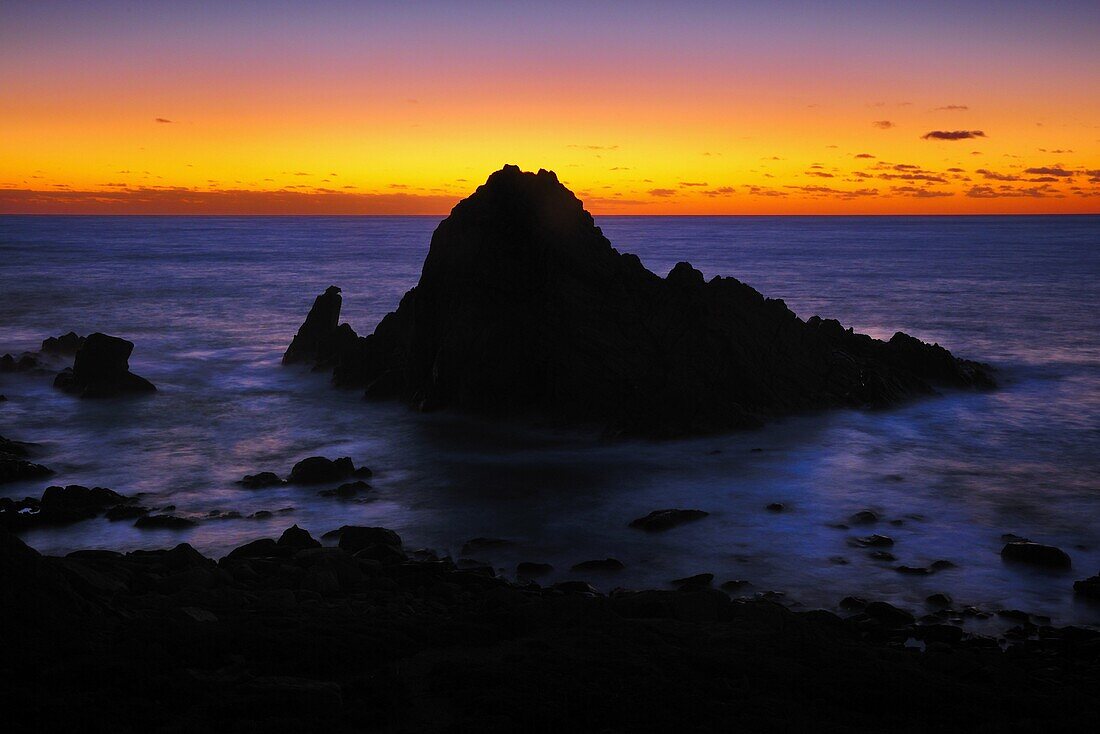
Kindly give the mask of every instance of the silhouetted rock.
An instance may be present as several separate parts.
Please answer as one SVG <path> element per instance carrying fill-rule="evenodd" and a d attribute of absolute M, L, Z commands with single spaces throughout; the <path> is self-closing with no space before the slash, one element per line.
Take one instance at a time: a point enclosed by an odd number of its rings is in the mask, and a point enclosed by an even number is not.
<path fill-rule="evenodd" d="M 329 366 L 337 363 L 342 354 L 355 348 L 358 337 L 348 324 L 338 325 L 342 301 L 339 288 L 331 285 L 326 291 L 317 297 L 304 322 L 284 354 L 282 361 L 284 365 L 299 363 L 312 363 L 319 366 Z"/>
<path fill-rule="evenodd" d="M 78 335 L 71 331 L 66 334 L 56 337 L 49 337 L 43 341 L 40 348 L 40 352 L 48 354 L 64 356 L 75 356 L 85 341 L 85 337 Z"/>
<path fill-rule="evenodd" d="M 339 481 L 354 476 L 369 476 L 369 470 L 364 467 L 356 469 L 351 459 L 347 457 L 331 460 L 325 457 L 313 456 L 302 460 L 295 464 L 291 471 L 287 481 L 294 484 L 315 484 Z"/>
<path fill-rule="evenodd" d="M 667 530 L 682 524 L 700 519 L 709 515 L 707 512 L 694 509 L 663 509 L 654 511 L 643 517 L 630 521 L 630 527 L 639 528 L 651 532 Z"/>
<path fill-rule="evenodd" d="M 853 539 L 851 544 L 863 547 L 892 547 L 894 543 L 893 539 L 887 536 L 876 534 L 870 536 L 857 538 Z"/>
<path fill-rule="evenodd" d="M 318 496 L 344 498 L 344 499 L 356 497 L 361 493 L 371 490 L 371 485 L 361 480 L 342 484 L 334 489 L 318 491 Z"/>
<path fill-rule="evenodd" d="M 774 502 L 769 504 L 764 508 L 769 511 L 778 513 L 785 511 L 786 507 L 783 503 Z"/>
<path fill-rule="evenodd" d="M 877 522 L 879 519 L 878 515 L 874 512 L 870 510 L 862 510 L 850 516 L 849 521 L 854 524 L 869 524 Z"/>
<path fill-rule="evenodd" d="M 73 367 L 58 374 L 54 383 L 56 387 L 84 398 L 100 398 L 129 393 L 137 394 L 155 392 L 156 388 L 149 381 L 130 372 L 128 362 L 135 344 L 124 339 L 96 332 L 88 336 L 76 353 Z"/>
<path fill-rule="evenodd" d="M 18 501 L 0 497 L 0 526 L 16 531 L 39 526 L 70 524 L 95 517 L 106 510 L 127 505 L 133 500 L 110 489 L 99 487 L 90 488 L 81 485 L 49 486 L 43 493 L 40 499 L 28 498 Z"/>
<path fill-rule="evenodd" d="M 1071 557 L 1060 549 L 1055 547 L 1026 541 L 1014 541 L 1006 544 L 1001 551 L 1001 557 L 1006 560 L 1053 568 L 1071 568 Z"/>
<path fill-rule="evenodd" d="M 27 372 L 41 368 L 43 366 L 37 354 L 32 352 L 25 352 L 17 356 L 10 354 L 4 354 L 0 359 L 0 372 Z"/>
<path fill-rule="evenodd" d="M 297 550 L 312 548 L 321 548 L 321 543 L 313 538 L 308 531 L 300 528 L 295 524 L 283 532 L 282 536 L 277 540 L 277 545 Z"/>
<path fill-rule="evenodd" d="M 257 489 L 281 485 L 286 483 L 278 475 L 273 472 L 267 471 L 251 475 L 246 475 L 237 482 L 246 488 L 253 489 Z"/>
<path fill-rule="evenodd" d="M 708 573 L 700 573 L 692 576 L 676 579 L 670 583 L 682 590 L 690 590 L 710 587 L 714 578 L 714 574 Z"/>
<path fill-rule="evenodd" d="M 434 232 L 419 282 L 368 337 L 355 337 L 351 328 L 337 327 L 340 295 L 332 287 L 319 298 L 287 354 L 291 360 L 315 354 L 321 364 L 332 364 L 337 384 L 364 386 L 369 398 L 398 398 L 424 410 L 450 408 L 506 416 L 533 414 L 572 424 L 598 424 L 615 433 L 668 436 L 757 426 L 767 417 L 818 408 L 883 406 L 933 392 L 934 383 L 957 388 L 992 386 L 988 369 L 898 332 L 887 343 L 844 329 L 838 322 L 815 317 L 803 322 L 780 300 L 770 300 L 734 278 L 705 278 L 687 263 L 678 263 L 665 279 L 645 269 L 636 256 L 615 251 L 577 198 L 550 172 L 526 173 L 507 165 L 456 207 Z"/>
<path fill-rule="evenodd" d="M 1100 600 L 1100 574 L 1083 580 L 1076 581 L 1073 586 L 1075 594 L 1084 598 Z"/>
<path fill-rule="evenodd" d="M 28 460 L 32 444 L 8 439 L 0 435 L 0 484 L 43 477 L 54 473 L 51 469 Z"/>
<path fill-rule="evenodd" d="M 943 593 L 936 593 L 926 597 L 926 602 L 935 607 L 940 608 L 948 608 L 953 604 L 951 597 Z"/>

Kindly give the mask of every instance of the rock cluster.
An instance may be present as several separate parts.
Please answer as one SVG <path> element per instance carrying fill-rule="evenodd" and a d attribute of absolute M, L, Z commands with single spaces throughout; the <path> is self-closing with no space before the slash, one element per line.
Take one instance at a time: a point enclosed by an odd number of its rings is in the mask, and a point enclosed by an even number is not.
<path fill-rule="evenodd" d="M 96 517 L 115 508 L 141 509 L 138 514 L 143 514 L 146 510 L 134 507 L 132 499 L 107 488 L 76 485 L 52 486 L 45 489 L 40 499 L 28 497 L 22 500 L 13 500 L 9 498 L 0 498 L 0 526 L 11 531 L 19 531 L 34 527 L 50 525 L 65 525 Z"/>
<path fill-rule="evenodd" d="M 933 392 L 936 385 L 959 388 L 992 386 L 989 369 L 899 332 L 886 343 L 844 328 L 838 322 L 815 317 L 803 322 L 780 300 L 769 299 L 732 277 L 707 280 L 687 263 L 679 263 L 664 279 L 646 269 L 635 255 L 617 253 L 577 198 L 550 172 L 526 173 L 507 165 L 452 210 L 436 230 L 418 283 L 368 337 L 358 337 L 347 324 L 339 325 L 340 291 L 333 286 L 318 298 L 283 361 L 310 361 L 333 370 L 336 384 L 364 387 L 369 398 L 397 398 L 422 409 L 450 408 L 504 416 L 532 415 L 572 424 L 599 424 L 616 433 L 665 436 L 753 427 L 772 415 L 839 406 L 883 406 Z"/>
<path fill-rule="evenodd" d="M 40 464 L 28 460 L 31 444 L 12 440 L 0 436 L 0 484 L 43 477 L 52 474 L 52 470 Z"/>
<path fill-rule="evenodd" d="M 1034 625 L 1006 652 L 992 639 L 975 637 L 936 618 L 925 621 L 886 603 L 847 599 L 845 617 L 825 611 L 795 612 L 769 601 L 738 601 L 710 587 L 708 574 L 679 580 L 682 590 L 598 593 L 583 581 L 513 585 L 485 569 L 463 570 L 446 558 L 411 559 L 397 534 L 383 528 L 342 527 L 339 547 L 323 547 L 305 530 L 294 526 L 277 538 L 247 543 L 216 563 L 185 544 L 158 551 L 79 551 L 60 559 L 42 556 L 0 530 L 0 624 L 5 631 L 4 665 L 0 667 L 0 705 L 11 730 L 85 730 L 88 720 L 113 731 L 687 731 L 725 731 L 733 719 L 744 731 L 816 731 L 1011 730 L 1021 722 L 1042 721 L 1048 730 L 1086 730 L 1099 713 L 1100 634 L 1092 630 Z"/>
<path fill-rule="evenodd" d="M 137 394 L 155 392 L 155 386 L 147 380 L 129 371 L 128 361 L 134 347 L 132 342 L 97 332 L 88 336 L 75 353 L 74 365 L 58 374 L 54 383 L 56 387 L 84 398 L 100 398 L 129 393 Z"/>

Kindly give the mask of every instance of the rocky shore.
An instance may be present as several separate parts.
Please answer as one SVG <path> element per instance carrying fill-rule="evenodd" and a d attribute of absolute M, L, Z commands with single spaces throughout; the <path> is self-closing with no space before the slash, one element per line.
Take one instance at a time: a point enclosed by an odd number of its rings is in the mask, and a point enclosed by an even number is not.
<path fill-rule="evenodd" d="M 0 692 L 8 731 L 84 731 L 89 721 L 111 732 L 278 731 L 752 731 L 1086 731 L 1100 713 L 1100 633 L 1086 628 L 1053 628 L 1019 617 L 1007 642 L 970 634 L 946 621 L 954 612 L 920 618 L 883 602 L 844 599 L 841 616 L 825 611 L 795 612 L 765 598 L 733 599 L 703 576 L 681 580 L 680 589 L 600 593 L 578 581 L 546 586 L 502 579 L 491 569 L 407 549 L 397 534 L 384 528 L 342 527 L 318 539 L 294 525 L 277 538 L 256 539 L 215 562 L 184 543 L 163 551 L 78 551 L 61 558 L 43 556 L 0 529 L 0 624 L 5 633 Z"/>

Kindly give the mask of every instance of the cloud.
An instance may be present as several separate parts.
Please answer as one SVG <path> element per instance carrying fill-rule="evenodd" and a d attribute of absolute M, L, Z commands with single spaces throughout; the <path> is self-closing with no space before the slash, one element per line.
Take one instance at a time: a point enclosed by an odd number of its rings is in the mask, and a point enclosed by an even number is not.
<path fill-rule="evenodd" d="M 935 108 L 934 107 L 934 111 L 966 111 L 970 108 L 966 105 L 947 105 Z"/>
<path fill-rule="evenodd" d="M 1011 174 L 1005 174 L 985 169 L 978 169 L 974 172 L 989 180 L 1004 181 L 1018 181 L 1022 180 L 1021 177 Z"/>
<path fill-rule="evenodd" d="M 662 188 L 655 188 L 651 189 L 647 192 L 650 196 L 657 197 L 670 197 L 675 195 L 676 191 L 672 189 Z"/>
<path fill-rule="evenodd" d="M 967 130 L 945 131 L 935 130 L 929 132 L 922 136 L 922 139 L 929 140 L 941 140 L 950 141 L 986 137 L 985 133 L 980 130 Z"/>
<path fill-rule="evenodd" d="M 735 188 L 726 186 L 715 189 L 705 190 L 700 192 L 709 197 L 713 197 L 726 196 L 735 193 Z"/>
<path fill-rule="evenodd" d="M 705 187 L 710 184 L 706 182 L 684 182 L 682 181 L 678 183 L 680 187 Z"/>
<path fill-rule="evenodd" d="M 166 118 L 158 117 L 154 119 L 156 123 L 167 124 L 171 124 L 174 122 L 171 120 Z"/>
<path fill-rule="evenodd" d="M 1071 171 L 1068 171 L 1060 167 L 1037 167 L 1025 169 L 1025 173 L 1033 175 L 1054 176 L 1066 178 L 1071 177 L 1075 174 Z"/>
<path fill-rule="evenodd" d="M 967 197 L 974 198 L 1041 198 L 1046 196 L 1050 193 L 1046 187 L 1035 187 L 1020 189 L 1007 186 L 1002 186 L 995 189 L 991 186 L 985 185 L 974 185 L 966 194 Z"/>
<path fill-rule="evenodd" d="M 575 149 L 579 149 L 597 151 L 609 151 L 616 150 L 620 147 L 617 145 L 612 145 L 608 146 L 602 145 L 585 145 L 571 144 L 566 147 Z"/>
<path fill-rule="evenodd" d="M 872 122 L 872 125 L 877 128 L 885 130 L 895 127 L 895 123 L 891 121 L 887 120 L 880 120 Z"/>
<path fill-rule="evenodd" d="M 849 199 L 879 195 L 877 190 L 868 188 L 853 190 L 836 189 L 831 187 L 814 185 L 798 186 L 789 185 L 784 188 L 786 188 L 798 191 L 812 196 L 821 197 L 834 197 L 844 199 Z"/>
<path fill-rule="evenodd" d="M 831 173 L 819 171 L 806 171 L 805 175 L 818 177 L 823 178 L 834 178 L 834 175 Z"/>
<path fill-rule="evenodd" d="M 860 159 L 873 159 L 876 157 L 870 154 L 864 153 L 859 153 L 854 156 L 855 158 Z"/>
<path fill-rule="evenodd" d="M 1071 154 L 1075 151 L 1071 149 L 1052 149 L 1050 150 L 1042 148 L 1037 149 L 1041 152 L 1055 154 Z"/>
<path fill-rule="evenodd" d="M 898 187 L 892 187 L 891 191 L 895 194 L 915 198 L 936 198 L 953 196 L 954 192 L 938 191 L 909 186 L 902 186 Z"/>

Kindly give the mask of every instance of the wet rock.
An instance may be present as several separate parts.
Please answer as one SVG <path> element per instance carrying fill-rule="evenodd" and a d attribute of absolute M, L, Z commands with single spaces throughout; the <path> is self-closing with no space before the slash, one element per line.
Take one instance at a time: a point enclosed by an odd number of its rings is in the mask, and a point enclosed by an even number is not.
<path fill-rule="evenodd" d="M 664 509 L 651 512 L 647 515 L 636 519 L 630 522 L 628 526 L 651 532 L 665 531 L 682 524 L 698 520 L 709 515 L 708 512 L 695 509 Z"/>
<path fill-rule="evenodd" d="M 379 527 L 344 526 L 337 531 L 339 539 L 339 548 L 349 553 L 354 553 L 374 545 L 383 545 L 398 548 L 402 548 L 402 541 L 399 535 L 392 530 Z"/>
<path fill-rule="evenodd" d="M 300 528 L 295 524 L 283 532 L 277 542 L 278 546 L 290 548 L 294 550 L 298 550 L 321 547 L 321 543 L 313 538 L 308 531 Z"/>
<path fill-rule="evenodd" d="M 1057 547 L 1025 541 L 1013 541 L 1006 544 L 1001 551 L 1001 557 L 1006 560 L 1050 568 L 1061 569 L 1067 569 L 1071 567 L 1071 561 L 1070 556 Z"/>
<path fill-rule="evenodd" d="M 346 457 L 333 460 L 324 457 L 314 456 L 299 461 L 292 469 L 287 481 L 294 484 L 316 484 L 340 481 L 355 476 L 364 476 L 369 474 L 369 470 L 365 468 L 356 469 L 351 459 Z"/>
<path fill-rule="evenodd" d="M 49 486 L 39 499 L 27 498 L 21 501 L 15 501 L 5 498 L 0 500 L 0 524 L 12 530 L 19 530 L 42 525 L 65 525 L 92 518 L 111 508 L 128 505 L 131 499 L 112 490 L 100 487 L 89 488 L 81 485 Z"/>
<path fill-rule="evenodd" d="M 892 538 L 878 534 L 873 535 L 854 539 L 854 544 L 863 547 L 876 547 L 874 548 L 891 547 L 895 544 Z"/>
<path fill-rule="evenodd" d="M 244 487 L 250 489 L 257 489 L 286 484 L 275 472 L 265 471 L 250 475 L 246 475 L 237 482 Z"/>
<path fill-rule="evenodd" d="M 253 513 L 247 516 L 247 519 L 262 520 L 269 519 L 274 516 L 272 512 L 267 510 L 260 510 Z"/>
<path fill-rule="evenodd" d="M 469 540 L 462 545 L 461 552 L 464 555 L 475 555 L 480 552 L 515 545 L 512 541 L 505 539 L 495 538 L 478 537 Z"/>
<path fill-rule="evenodd" d="M 45 466 L 7 454 L 0 454 L 0 484 L 39 478 L 51 475 L 54 471 Z"/>
<path fill-rule="evenodd" d="M 347 326 L 332 327 L 338 318 L 339 294 L 331 287 L 319 298 L 287 356 L 315 354 L 319 364 L 332 363 L 336 383 L 363 386 L 369 398 L 397 398 L 424 410 L 446 408 L 499 415 L 543 415 L 564 423 L 600 423 L 613 433 L 662 437 L 756 426 L 767 416 L 823 407 L 885 405 L 932 392 L 933 383 L 963 387 L 992 385 L 987 369 L 900 333 L 885 343 L 847 330 L 834 321 L 799 319 L 782 301 L 770 300 L 734 278 L 705 279 L 687 263 L 678 263 L 665 279 L 645 269 L 637 256 L 616 252 L 575 196 L 550 172 L 526 173 L 507 165 L 458 205 L 436 229 L 418 283 L 368 337 L 359 337 Z"/>
<path fill-rule="evenodd" d="M 128 361 L 134 347 L 133 342 L 96 332 L 88 336 L 76 354 L 73 367 L 60 372 L 54 382 L 56 387 L 84 398 L 101 398 L 130 393 L 135 394 L 155 392 L 156 388 L 147 380 L 130 372 Z"/>
<path fill-rule="evenodd" d="M 862 510 L 855 513 L 849 517 L 849 522 L 853 524 L 871 524 L 877 522 L 879 518 L 878 514 L 870 510 Z"/>
<path fill-rule="evenodd" d="M 527 562 L 522 562 L 517 564 L 516 571 L 517 575 L 525 577 L 535 577 L 547 575 L 553 571 L 553 566 L 547 563 Z"/>
<path fill-rule="evenodd" d="M 626 566 L 620 561 L 613 558 L 605 558 L 607 559 L 591 560 L 578 563 L 572 566 L 571 570 L 577 572 L 613 572 L 622 570 Z"/>
<path fill-rule="evenodd" d="M 134 527 L 142 529 L 169 529 L 176 530 L 190 528 L 197 524 L 195 521 L 188 518 L 165 514 L 158 514 L 156 515 L 145 515 L 138 518 L 134 524 Z"/>
<path fill-rule="evenodd" d="M 777 502 L 773 502 L 766 505 L 765 509 L 772 512 L 783 512 L 786 508 L 784 504 Z"/>
<path fill-rule="evenodd" d="M 936 593 L 926 597 L 926 602 L 930 605 L 934 607 L 943 609 L 950 608 L 953 602 L 950 596 L 944 593 Z"/>
<path fill-rule="evenodd" d="M 877 561 L 892 562 L 896 560 L 896 558 L 892 552 L 877 550 L 870 553 L 869 557 Z"/>
<path fill-rule="evenodd" d="M 710 573 L 702 573 L 687 577 L 676 579 L 670 583 L 682 590 L 690 590 L 706 588 L 710 587 L 714 578 L 714 574 Z"/>
<path fill-rule="evenodd" d="M 927 567 L 914 567 L 906 565 L 899 565 L 894 569 L 899 573 L 907 575 L 927 575 L 932 572 Z"/>
<path fill-rule="evenodd" d="M 345 499 L 357 497 L 360 493 L 366 492 L 372 489 L 371 485 L 361 480 L 341 484 L 338 488 L 318 492 L 318 496 L 329 497 L 335 497 Z"/>
<path fill-rule="evenodd" d="M 1100 600 L 1100 574 L 1083 580 L 1076 581 L 1073 586 L 1075 594 L 1083 598 Z"/>
<path fill-rule="evenodd" d="M 941 559 L 933 562 L 929 567 L 931 571 L 940 571 L 952 569 L 957 567 L 956 564 L 950 561 Z"/>

